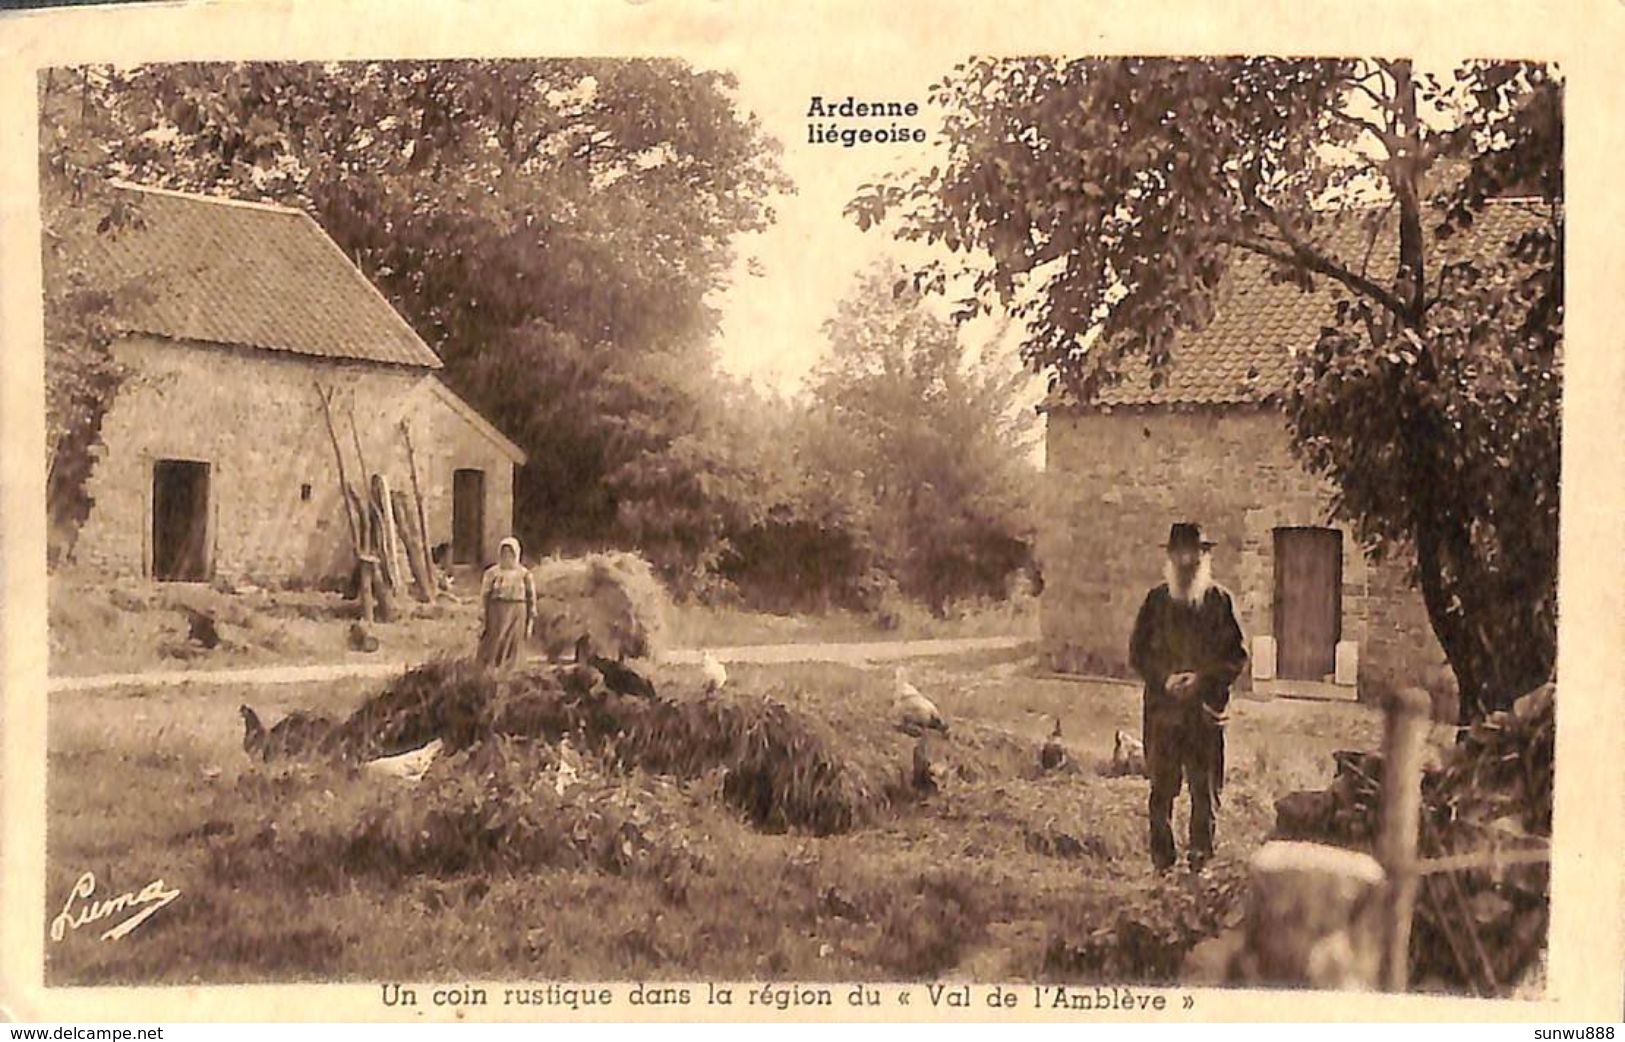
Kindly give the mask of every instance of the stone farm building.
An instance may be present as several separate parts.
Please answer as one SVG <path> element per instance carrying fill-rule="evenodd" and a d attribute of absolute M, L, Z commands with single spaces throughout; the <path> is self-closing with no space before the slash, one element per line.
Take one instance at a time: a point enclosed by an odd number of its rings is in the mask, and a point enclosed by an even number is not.
<path fill-rule="evenodd" d="M 1166 380 L 1154 389 L 1145 366 L 1131 364 L 1121 381 L 1085 408 L 1063 395 L 1046 401 L 1048 515 L 1040 528 L 1039 549 L 1045 580 L 1041 605 L 1042 653 L 1056 671 L 1129 676 L 1126 644 L 1143 594 L 1162 579 L 1162 545 L 1173 520 L 1195 520 L 1213 542 L 1215 578 L 1232 591 L 1251 657 L 1251 683 L 1273 690 L 1304 689 L 1327 696 L 1425 682 L 1445 661 L 1403 560 L 1370 563 L 1349 528 L 1329 521 L 1330 488 L 1307 473 L 1291 454 L 1280 394 L 1290 374 L 1290 348 L 1312 346 L 1331 313 L 1332 294 L 1323 280 L 1312 293 L 1270 279 L 1266 265 L 1251 254 L 1233 263 L 1209 326 L 1176 342 Z M 1498 200 L 1480 217 L 1472 234 L 1451 239 L 1451 251 L 1496 249 L 1530 222 L 1522 204 Z"/>
<path fill-rule="evenodd" d="M 104 420 L 99 455 L 86 487 L 93 504 L 71 552 L 75 563 L 108 573 L 176 580 L 244 579 L 261 583 L 314 582 L 347 574 L 354 561 L 335 459 L 318 388 L 331 389 L 348 480 L 360 484 L 356 439 L 370 471 L 383 473 L 393 490 L 411 490 L 413 481 L 403 426 L 410 436 L 431 544 L 449 543 L 454 563 L 485 564 L 512 526 L 513 474 L 525 454 L 438 379 L 441 361 L 315 221 L 300 210 L 120 185 L 138 220 L 121 231 L 100 236 L 89 270 L 99 285 L 139 287 L 119 311 L 114 356 L 131 371 Z"/>

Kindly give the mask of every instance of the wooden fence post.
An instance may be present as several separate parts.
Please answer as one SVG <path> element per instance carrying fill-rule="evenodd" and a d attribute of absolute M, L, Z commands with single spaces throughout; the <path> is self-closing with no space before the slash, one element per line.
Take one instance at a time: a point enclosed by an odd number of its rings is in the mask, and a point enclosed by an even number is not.
<path fill-rule="evenodd" d="M 1378 855 L 1388 880 L 1382 981 L 1386 991 L 1404 991 L 1408 987 L 1411 926 L 1419 879 L 1417 848 L 1421 817 L 1422 754 L 1432 712 L 1431 695 L 1419 688 L 1405 688 L 1391 697 L 1386 708 L 1382 802 Z"/>
<path fill-rule="evenodd" d="M 1384 881 L 1382 868 L 1369 854 L 1316 843 L 1272 840 L 1259 849 L 1250 861 L 1250 889 L 1244 926 L 1236 947 L 1229 957 L 1225 982 L 1239 986 L 1303 987 L 1343 990 L 1372 990 L 1378 987 L 1383 941 L 1378 920 Z"/>

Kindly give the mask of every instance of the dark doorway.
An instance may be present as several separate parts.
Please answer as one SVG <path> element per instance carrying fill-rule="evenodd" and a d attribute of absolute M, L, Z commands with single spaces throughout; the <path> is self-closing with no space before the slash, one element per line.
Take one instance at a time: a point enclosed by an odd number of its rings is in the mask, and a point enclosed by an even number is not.
<path fill-rule="evenodd" d="M 152 574 L 158 581 L 207 581 L 209 568 L 208 533 L 210 467 L 208 463 L 179 460 L 159 460 L 154 464 L 152 522 Z"/>
<path fill-rule="evenodd" d="M 1277 672 L 1281 678 L 1318 681 L 1335 671 L 1336 646 L 1341 636 L 1342 532 L 1327 528 L 1279 528 L 1274 533 L 1275 586 L 1274 615 L 1278 659 Z"/>
<path fill-rule="evenodd" d="M 484 534 L 485 475 L 482 470 L 460 469 L 454 472 L 453 479 L 452 556 L 454 564 L 484 564 L 483 540 Z"/>

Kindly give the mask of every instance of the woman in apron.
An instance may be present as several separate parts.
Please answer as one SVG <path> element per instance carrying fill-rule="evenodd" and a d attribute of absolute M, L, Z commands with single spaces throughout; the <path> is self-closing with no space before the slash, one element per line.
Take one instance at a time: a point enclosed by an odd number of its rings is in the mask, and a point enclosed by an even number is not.
<path fill-rule="evenodd" d="M 478 661 L 487 667 L 505 668 L 517 662 L 521 648 L 532 627 L 536 605 L 532 575 L 521 565 L 519 541 L 509 536 L 499 544 L 498 563 L 487 569 L 482 580 L 482 601 L 483 622 L 478 651 Z"/>

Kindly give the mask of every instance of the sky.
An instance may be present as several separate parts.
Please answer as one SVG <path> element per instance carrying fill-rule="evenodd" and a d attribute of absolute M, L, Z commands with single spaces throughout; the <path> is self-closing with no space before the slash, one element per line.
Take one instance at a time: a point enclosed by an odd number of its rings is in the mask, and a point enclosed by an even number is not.
<path fill-rule="evenodd" d="M 822 327 L 862 270 L 883 257 L 914 264 L 931 256 L 931 247 L 899 242 L 882 230 L 862 231 L 841 212 L 863 184 L 931 163 L 941 111 L 928 105 L 929 86 L 951 71 L 951 65 L 886 40 L 869 43 L 842 55 L 777 47 L 743 50 L 722 66 L 738 76 L 740 104 L 760 117 L 765 131 L 783 145 L 782 167 L 795 184 L 796 194 L 773 201 L 779 219 L 768 231 L 738 239 L 739 262 L 731 290 L 715 299 L 723 314 L 719 358 L 726 371 L 792 394 L 826 350 Z M 893 122 L 926 129 L 926 143 L 837 145 L 808 143 L 808 112 L 813 96 L 833 105 L 850 95 L 860 101 L 917 102 L 921 112 L 915 119 L 838 119 L 843 126 L 889 127 Z M 997 326 L 991 319 L 968 323 L 962 333 L 968 347 L 980 350 Z M 1017 365 L 1011 338 L 996 349 L 1010 352 L 1012 366 Z M 750 275 L 745 266 L 753 261 L 760 275 Z"/>
<path fill-rule="evenodd" d="M 928 103 L 929 86 L 951 72 L 952 60 L 879 30 L 853 36 L 849 50 L 794 49 L 795 32 L 749 41 L 716 63 L 737 75 L 739 104 L 759 116 L 767 133 L 783 144 L 782 166 L 796 185 L 796 194 L 774 200 L 779 220 L 768 232 L 736 239 L 740 258 L 730 290 L 714 299 L 722 311 L 722 331 L 718 346 L 724 370 L 792 394 L 824 353 L 826 342 L 820 328 L 861 270 L 883 256 L 914 264 L 932 256 L 932 247 L 896 241 L 885 230 L 862 231 L 841 212 L 863 184 L 930 165 L 942 142 L 936 137 L 942 113 Z M 907 121 L 928 131 L 922 144 L 841 146 L 808 142 L 808 108 L 814 95 L 831 105 L 850 95 L 861 101 L 913 101 L 921 105 L 920 117 Z M 998 325 L 991 319 L 980 319 L 961 328 L 968 348 L 981 349 Z M 1020 365 L 1014 349 L 1021 330 L 1013 325 L 1004 341 L 990 349 L 1009 356 L 1012 367 Z M 841 120 L 847 126 L 887 126 L 892 120 Z M 1034 404 L 1042 397 L 1043 379 L 1034 376 L 1031 397 Z M 1447 72 L 1449 64 L 1419 63 L 1419 71 Z M 746 271 L 753 261 L 761 275 Z"/>

